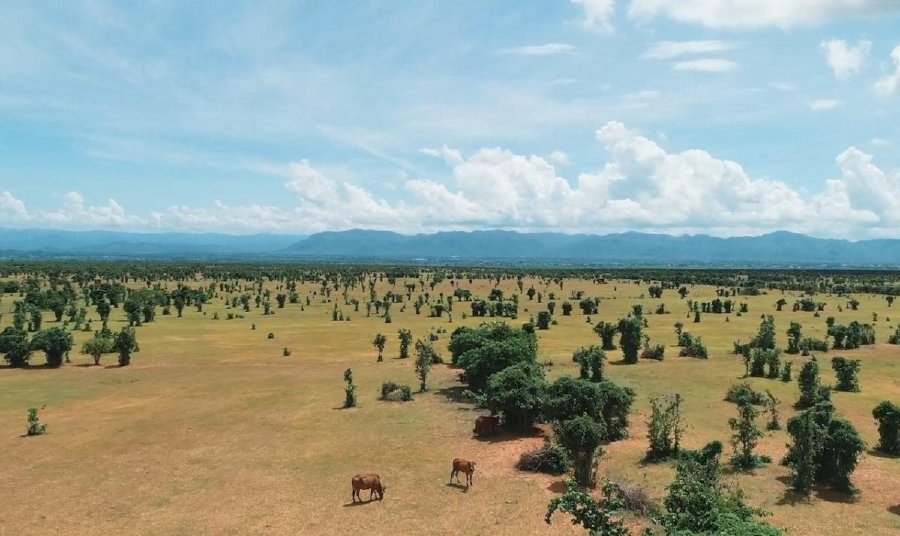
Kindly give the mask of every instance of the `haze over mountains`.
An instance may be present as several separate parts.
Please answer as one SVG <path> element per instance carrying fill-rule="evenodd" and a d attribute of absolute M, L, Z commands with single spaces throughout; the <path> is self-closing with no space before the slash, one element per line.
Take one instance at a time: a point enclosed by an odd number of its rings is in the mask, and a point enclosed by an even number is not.
<path fill-rule="evenodd" d="M 260 234 L 248 235 L 90 231 L 79 232 L 54 230 L 0 229 L 0 251 L 6 258 L 63 256 L 133 258 L 246 258 L 319 259 L 338 258 L 364 260 L 415 260 L 419 259 L 496 260 L 510 259 L 527 262 L 570 261 L 581 263 L 636 262 L 647 264 L 675 263 L 705 265 L 747 263 L 757 265 L 799 265 L 890 266 L 900 263 L 900 240 L 884 239 L 857 241 L 823 239 L 787 232 L 777 232 L 755 237 L 718 238 L 705 235 L 675 236 L 634 232 L 603 235 L 548 233 L 523 233 L 499 230 L 408 235 L 385 231 L 355 230 L 319 233 L 309 236 Z"/>

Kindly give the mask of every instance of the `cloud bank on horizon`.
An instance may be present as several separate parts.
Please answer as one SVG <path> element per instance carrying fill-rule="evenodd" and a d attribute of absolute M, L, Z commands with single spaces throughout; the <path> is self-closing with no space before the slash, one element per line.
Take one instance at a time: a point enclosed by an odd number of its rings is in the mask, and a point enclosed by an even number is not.
<path fill-rule="evenodd" d="M 49 9 L 36 4 L 13 5 L 0 27 L 8 42 L 0 59 L 0 227 L 302 233 L 357 228 L 418 232 L 495 228 L 603 233 L 630 230 L 734 236 L 785 230 L 841 238 L 900 237 L 900 38 L 893 29 L 900 23 L 900 3 L 887 0 L 562 0 L 551 5 L 507 7 L 473 2 L 424 2 L 390 11 L 363 3 L 350 10 L 327 4 L 298 7 L 289 2 L 253 3 L 225 14 L 167 2 L 125 10 L 114 3 L 87 2 Z M 472 27 L 473 19 L 493 21 L 490 28 Z"/>

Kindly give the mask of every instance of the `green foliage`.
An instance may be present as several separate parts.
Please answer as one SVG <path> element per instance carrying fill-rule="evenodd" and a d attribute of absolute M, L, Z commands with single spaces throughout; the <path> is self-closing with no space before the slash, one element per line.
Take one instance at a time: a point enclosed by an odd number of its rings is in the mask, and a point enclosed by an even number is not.
<path fill-rule="evenodd" d="M 4 354 L 4 359 L 8 362 L 11 367 L 22 367 L 27 364 L 32 350 L 27 337 L 27 333 L 23 330 L 14 326 L 7 326 L 0 334 L 0 353 Z"/>
<path fill-rule="evenodd" d="M 583 414 L 566 420 L 557 422 L 554 428 L 556 440 L 568 453 L 574 464 L 575 479 L 582 486 L 591 488 L 594 484 L 594 468 L 595 462 L 602 454 L 599 448 L 602 441 L 607 434 L 603 423 L 587 414 Z"/>
<path fill-rule="evenodd" d="M 139 351 L 139 345 L 137 341 L 135 330 L 130 327 L 123 327 L 121 331 L 116 335 L 113 344 L 113 350 L 119 353 L 118 365 L 123 367 L 129 365 L 132 353 Z"/>
<path fill-rule="evenodd" d="M 380 400 L 386 400 L 399 401 L 404 402 L 412 400 L 412 394 L 411 389 L 408 385 L 398 384 L 392 381 L 382 383 L 380 392 Z"/>
<path fill-rule="evenodd" d="M 599 346 L 592 346 L 588 347 L 581 347 L 573 354 L 573 361 L 577 362 L 580 366 L 580 375 L 581 379 L 589 379 L 594 382 L 598 382 L 603 381 L 603 373 L 606 356 L 604 351 Z"/>
<path fill-rule="evenodd" d="M 681 406 L 682 398 L 678 393 L 671 395 L 663 395 L 650 399 L 651 409 L 651 415 L 648 424 L 648 438 L 649 448 L 645 458 L 650 461 L 662 460 L 677 455 L 680 450 L 680 440 L 683 430 L 681 423 Z"/>
<path fill-rule="evenodd" d="M 734 403 L 740 403 L 744 400 L 748 400 L 752 404 L 761 406 L 766 404 L 766 398 L 764 394 L 756 391 L 747 383 L 742 383 L 738 384 L 732 384 L 729 388 L 726 394 L 725 400 Z"/>
<path fill-rule="evenodd" d="M 387 337 L 382 333 L 378 333 L 373 340 L 372 344 L 378 351 L 377 361 L 383 361 L 383 352 L 387 341 Z"/>
<path fill-rule="evenodd" d="M 793 363 L 789 361 L 784 363 L 781 371 L 780 378 L 781 381 L 787 383 L 792 381 L 792 367 Z"/>
<path fill-rule="evenodd" d="M 837 349 L 856 349 L 863 345 L 870 345 L 875 343 L 874 329 L 868 324 L 861 324 L 856 320 L 845 326 L 837 324 L 831 325 L 828 330 L 828 335 L 833 337 L 833 347 Z"/>
<path fill-rule="evenodd" d="M 614 338 L 618 330 L 617 324 L 601 321 L 594 326 L 593 330 L 601 339 L 601 348 L 606 351 L 615 350 L 616 346 L 614 342 Z"/>
<path fill-rule="evenodd" d="M 420 383 L 420 392 L 426 391 L 426 387 L 427 377 L 434 362 L 436 353 L 430 341 L 420 339 L 415 342 L 415 371 Z"/>
<path fill-rule="evenodd" d="M 101 334 L 99 332 L 95 336 L 84 343 L 81 349 L 81 353 L 92 357 L 95 365 L 99 365 L 100 360 L 103 354 L 112 353 L 114 350 L 114 338 L 108 335 Z"/>
<path fill-rule="evenodd" d="M 27 412 L 27 421 L 26 436 L 34 436 L 43 435 L 46 431 L 47 425 L 40 422 L 37 408 L 29 408 Z"/>
<path fill-rule="evenodd" d="M 745 470 L 756 468 L 772 460 L 760 456 L 754 455 L 753 451 L 758 443 L 758 439 L 764 435 L 755 425 L 755 420 L 759 413 L 747 397 L 739 399 L 737 403 L 738 417 L 729 419 L 728 424 L 732 431 L 731 443 L 734 453 L 730 461 L 734 467 Z"/>
<path fill-rule="evenodd" d="M 548 311 L 539 311 L 537 317 L 537 328 L 541 330 L 548 330 L 552 319 L 552 314 Z"/>
<path fill-rule="evenodd" d="M 404 359 L 409 357 L 409 348 L 412 342 L 413 337 L 411 331 L 407 329 L 399 329 L 398 332 L 398 336 L 400 343 L 399 358 Z"/>
<path fill-rule="evenodd" d="M 620 336 L 619 344 L 622 349 L 624 362 L 630 364 L 634 364 L 638 362 L 638 355 L 642 342 L 642 331 L 643 325 L 641 319 L 635 316 L 629 316 L 619 320 L 618 329 Z"/>
<path fill-rule="evenodd" d="M 476 392 L 482 391 L 486 386 L 491 376 L 517 363 L 536 363 L 537 354 L 536 339 L 534 335 L 523 330 L 516 330 L 504 324 L 484 324 L 478 328 L 458 328 L 451 336 L 449 346 L 452 353 L 457 356 L 456 364 L 464 369 L 469 388 Z"/>
<path fill-rule="evenodd" d="M 345 409 L 355 407 L 357 400 L 355 392 L 356 392 L 356 387 L 353 383 L 352 369 L 349 368 L 344 371 L 343 377 L 346 384 L 345 389 L 345 397 L 343 406 Z"/>
<path fill-rule="evenodd" d="M 683 357 L 691 357 L 701 359 L 708 359 L 708 351 L 700 336 L 694 336 L 688 332 L 683 332 L 679 344 L 682 348 L 679 355 Z"/>
<path fill-rule="evenodd" d="M 658 345 L 650 346 L 648 341 L 641 353 L 640 357 L 644 359 L 650 359 L 660 361 L 664 360 L 665 349 L 665 345 Z"/>
<path fill-rule="evenodd" d="M 832 367 L 836 374 L 837 378 L 837 383 L 834 388 L 836 391 L 849 392 L 859 392 L 860 390 L 858 379 L 858 373 L 860 369 L 860 361 L 837 356 L 832 359 Z"/>
<path fill-rule="evenodd" d="M 835 415 L 833 405 L 828 400 L 818 402 L 815 406 L 793 417 L 788 421 L 787 430 L 792 439 L 782 463 L 792 469 L 792 485 L 799 493 L 808 494 L 815 484 L 821 484 L 842 492 L 850 493 L 854 491 L 850 478 L 866 445 L 850 422 Z"/>
<path fill-rule="evenodd" d="M 54 368 L 61 366 L 64 356 L 74 347 L 74 339 L 71 333 L 60 327 L 53 327 L 38 333 L 34 336 L 31 342 L 31 348 L 34 350 L 40 350 L 44 352 L 47 360 L 47 365 Z"/>
<path fill-rule="evenodd" d="M 516 468 L 523 471 L 538 472 L 554 475 L 560 475 L 565 473 L 571 468 L 572 463 L 566 450 L 556 443 L 545 437 L 542 446 L 525 452 L 520 457 L 516 464 Z"/>
<path fill-rule="evenodd" d="M 879 437 L 879 442 L 876 448 L 883 452 L 896 455 L 900 455 L 900 407 L 889 401 L 883 401 L 873 409 L 873 416 L 878 423 Z"/>
<path fill-rule="evenodd" d="M 710 534 L 736 536 L 774 536 L 782 534 L 779 530 L 754 518 L 768 514 L 763 511 L 745 505 L 741 491 L 730 491 L 721 484 L 718 458 L 722 445 L 714 441 L 697 453 L 685 453 L 676 465 L 676 477 L 668 488 L 669 493 L 664 502 L 666 509 L 662 522 L 666 534 L 674 536 L 689 536 Z"/>
<path fill-rule="evenodd" d="M 550 525 L 552 517 L 557 511 L 569 514 L 572 518 L 572 524 L 582 526 L 591 536 L 626 536 L 630 533 L 624 525 L 618 512 L 622 506 L 621 501 L 612 497 L 612 488 L 607 493 L 607 486 L 604 486 L 604 494 L 601 500 L 595 500 L 590 494 L 580 490 L 576 481 L 568 480 L 566 484 L 567 491 L 550 502 L 545 519 L 546 523 Z"/>
<path fill-rule="evenodd" d="M 818 363 L 814 357 L 803 365 L 798 376 L 798 386 L 800 390 L 800 397 L 796 405 L 801 408 L 808 408 L 814 405 L 818 399 L 821 387 Z"/>
<path fill-rule="evenodd" d="M 484 405 L 494 413 L 501 413 L 506 424 L 516 430 L 525 432 L 529 431 L 542 408 L 547 390 L 547 386 L 541 366 L 532 361 L 522 361 L 491 375 L 483 397 Z"/>
<path fill-rule="evenodd" d="M 795 354 L 800 353 L 801 349 L 800 346 L 802 339 L 802 329 L 800 324 L 796 322 L 791 322 L 788 330 L 786 331 L 788 340 L 788 345 L 785 351 L 788 354 Z"/>

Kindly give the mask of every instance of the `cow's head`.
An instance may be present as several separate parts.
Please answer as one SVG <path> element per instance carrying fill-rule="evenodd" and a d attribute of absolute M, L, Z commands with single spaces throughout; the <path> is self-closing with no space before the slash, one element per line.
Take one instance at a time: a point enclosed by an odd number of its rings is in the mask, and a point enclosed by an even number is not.
<path fill-rule="evenodd" d="M 380 486 L 379 499 L 379 500 L 383 500 L 386 488 L 386 486 Z"/>

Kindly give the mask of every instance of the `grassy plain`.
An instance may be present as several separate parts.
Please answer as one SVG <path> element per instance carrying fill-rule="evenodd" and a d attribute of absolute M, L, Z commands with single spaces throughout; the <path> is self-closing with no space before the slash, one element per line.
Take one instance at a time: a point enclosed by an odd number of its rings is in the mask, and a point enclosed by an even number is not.
<path fill-rule="evenodd" d="M 433 368 L 427 392 L 404 404 L 377 401 L 381 381 L 394 380 L 416 386 L 412 360 L 398 360 L 397 329 L 408 328 L 419 338 L 432 329 L 446 328 L 436 346 L 446 358 L 449 333 L 459 325 L 477 325 L 483 319 L 463 318 L 469 304 L 455 303 L 452 323 L 393 305 L 393 323 L 340 304 L 351 321 L 332 322 L 332 306 L 316 295 L 304 312 L 291 303 L 267 317 L 256 307 L 242 319 L 226 320 L 226 303 L 218 297 L 201 312 L 186 307 L 183 318 L 162 315 L 137 330 L 141 348 L 128 368 L 94 367 L 90 358 L 73 351 L 72 362 L 59 369 L 0 369 L 0 534 L 451 534 L 579 534 L 562 515 L 549 527 L 542 521 L 548 501 L 562 489 L 562 478 L 516 472 L 513 465 L 522 451 L 540 443 L 541 438 L 504 436 L 484 443 L 471 437 L 476 410 L 461 399 L 457 371 L 443 365 Z M 645 298 L 646 284 L 566 280 L 562 291 L 526 279 L 524 286 L 557 293 L 556 325 L 540 334 L 540 360 L 549 363 L 548 378 L 578 373 L 570 357 L 577 347 L 599 342 L 577 305 L 571 316 L 562 316 L 558 306 L 575 288 L 603 300 L 592 321 L 615 321 L 640 302 L 649 313 L 662 301 L 672 313 L 648 316 L 650 342 L 667 344 L 666 360 L 619 367 L 619 352 L 609 352 L 608 377 L 638 392 L 628 440 L 608 445 L 599 467 L 603 476 L 640 482 L 659 500 L 675 472 L 668 465 L 642 465 L 649 396 L 678 391 L 685 399 L 686 447 L 695 448 L 715 438 L 727 443 L 734 406 L 722 400 L 729 383 L 742 381 L 743 362 L 731 353 L 733 340 L 750 340 L 763 314 L 774 314 L 781 347 L 789 321 L 801 322 L 805 336 L 825 337 L 825 317 L 870 322 L 877 312 L 876 340 L 884 342 L 900 316 L 881 296 L 858 295 L 860 310 L 837 312 L 848 297 L 816 296 L 828 304 L 822 317 L 791 311 L 792 295 L 784 312 L 774 312 L 780 290 L 762 296 L 731 298 L 749 303 L 749 312 L 741 316 L 705 314 L 697 325 L 676 293 L 668 289 L 661 300 Z M 852 478 L 861 492 L 855 501 L 825 491 L 814 493 L 810 502 L 800 501 L 788 490 L 788 470 L 776 464 L 755 471 L 726 477 L 743 489 L 749 503 L 772 512 L 771 522 L 793 534 L 897 534 L 900 530 L 900 461 L 868 451 Z M 852 421 L 871 448 L 878 440 L 871 409 L 883 399 L 900 402 L 900 347 L 878 344 L 871 348 L 820 355 L 825 383 L 834 381 L 829 358 L 839 355 L 861 359 L 861 394 L 834 393 L 836 411 Z M 350 507 L 350 477 L 357 472 L 379 472 L 387 486 L 386 501 Z M 708 362 L 678 357 L 673 322 L 702 337 L 711 351 Z M 467 492 L 447 484 L 452 457 L 476 459 L 475 486 Z M 755 387 L 771 390 L 780 400 L 782 424 L 794 413 L 797 385 L 752 378 Z M 22 438 L 27 407 L 39 407 L 49 433 L 37 438 Z M 352 366 L 360 407 L 341 411 L 344 369 Z M 788 435 L 781 430 L 764 436 L 758 451 L 780 460 Z M 384 362 L 378 364 L 371 340 L 378 331 L 389 336 Z M 545 306 L 522 297 L 518 326 Z M 485 298 L 493 284 L 477 279 L 460 285 Z M 687 297 L 707 301 L 715 297 L 715 288 L 695 286 Z M 519 292 L 513 279 L 500 283 L 505 295 Z M 121 310 L 114 310 L 114 330 L 124 322 Z M 8 311 L 15 296 L 4 295 L 1 306 Z M 453 292 L 445 280 L 432 293 Z M 300 296 L 310 295 L 319 285 L 304 285 Z M 0 330 L 12 321 L 9 312 L 0 319 Z M 107 355 L 102 365 L 115 365 L 115 355 Z M 795 374 L 804 358 L 792 356 Z M 42 364 L 43 356 L 35 353 L 31 363 Z M 364 290 L 350 293 L 364 302 Z M 79 346 L 87 334 L 75 333 Z M 379 296 L 390 288 L 382 281 Z"/>

